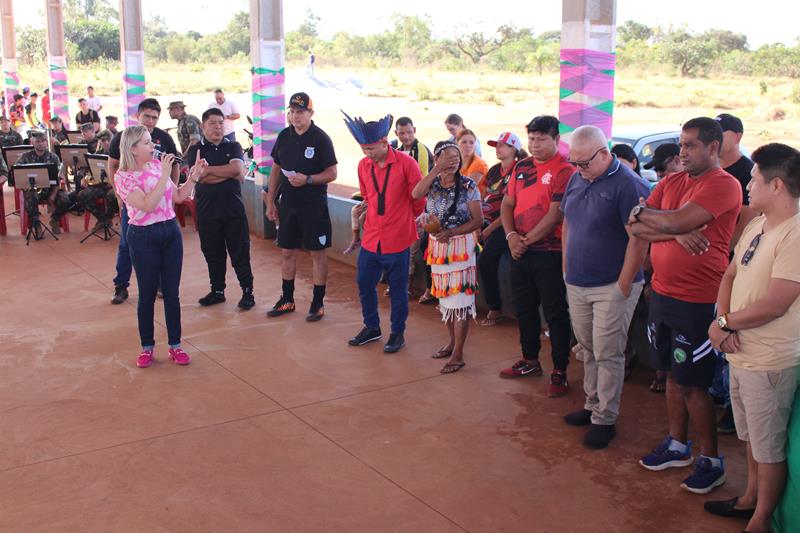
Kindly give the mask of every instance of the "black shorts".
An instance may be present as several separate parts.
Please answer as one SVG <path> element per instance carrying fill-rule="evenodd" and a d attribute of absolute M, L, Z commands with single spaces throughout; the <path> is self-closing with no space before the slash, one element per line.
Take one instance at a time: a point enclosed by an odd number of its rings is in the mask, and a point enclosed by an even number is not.
<path fill-rule="evenodd" d="M 303 249 L 313 251 L 319 251 L 331 247 L 332 226 L 326 200 L 316 204 L 308 204 L 298 207 L 286 205 L 286 201 L 279 204 L 278 246 L 283 249 Z"/>
<path fill-rule="evenodd" d="M 708 337 L 708 329 L 715 317 L 715 304 L 705 304 L 685 302 L 658 294 L 654 290 L 650 301 L 647 334 L 653 356 L 659 370 L 668 371 L 678 385 L 706 388 L 710 387 L 714 377 L 716 362 L 716 353 Z"/>

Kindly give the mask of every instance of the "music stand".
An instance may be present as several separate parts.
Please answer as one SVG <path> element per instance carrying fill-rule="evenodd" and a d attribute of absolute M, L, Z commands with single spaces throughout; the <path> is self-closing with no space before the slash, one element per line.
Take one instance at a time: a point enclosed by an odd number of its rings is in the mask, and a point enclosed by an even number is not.
<path fill-rule="evenodd" d="M 58 166 L 54 164 L 38 164 L 18 165 L 13 166 L 9 175 L 9 183 L 16 188 L 24 191 L 31 190 L 31 194 L 37 194 L 36 190 L 50 188 L 54 186 L 58 186 Z M 38 204 L 35 217 L 32 212 L 28 218 L 28 230 L 26 236 L 26 247 L 29 243 L 31 236 L 36 240 L 42 240 L 45 236 L 45 232 L 49 233 L 55 240 L 59 240 L 46 225 L 42 225 L 39 219 Z M 26 208 L 23 204 L 22 209 Z"/>
<path fill-rule="evenodd" d="M 10 169 L 14 166 L 22 155 L 33 150 L 32 145 L 16 145 L 12 146 L 2 147 L 2 154 L 6 163 L 6 167 Z M 13 215 L 19 216 L 20 213 L 18 209 L 13 212 L 6 215 L 7 217 Z M 13 181 L 9 176 L 9 187 Z"/>
<path fill-rule="evenodd" d="M 66 130 L 69 145 L 70 144 L 84 144 L 82 135 L 80 130 Z"/>
<path fill-rule="evenodd" d="M 67 144 L 63 145 L 54 145 L 56 153 L 66 168 L 72 171 L 73 179 L 75 186 L 77 191 L 80 187 L 77 177 L 77 174 L 80 169 L 87 169 L 88 165 L 84 157 L 89 153 L 87 144 Z M 67 184 L 69 190 L 69 181 L 65 180 Z"/>
<path fill-rule="evenodd" d="M 85 154 L 85 159 L 94 184 L 109 184 L 109 177 L 107 172 L 108 164 L 108 156 L 104 154 Z M 99 238 L 104 241 L 108 241 L 115 235 L 119 236 L 119 233 L 111 226 L 111 219 L 99 220 L 99 224 L 95 226 L 96 227 L 79 242 L 83 243 L 92 236 Z M 105 198 L 104 202 L 109 201 Z"/>

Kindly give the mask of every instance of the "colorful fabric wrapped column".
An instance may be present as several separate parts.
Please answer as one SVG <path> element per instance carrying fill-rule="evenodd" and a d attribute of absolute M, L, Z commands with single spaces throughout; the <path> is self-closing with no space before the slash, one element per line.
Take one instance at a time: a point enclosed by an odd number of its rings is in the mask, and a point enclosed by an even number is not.
<path fill-rule="evenodd" d="M 582 125 L 594 125 L 602 129 L 607 137 L 611 138 L 612 120 L 614 100 L 615 53 L 584 49 L 561 49 L 561 55 L 559 119 L 561 123 L 560 134 L 567 134 Z"/>
<path fill-rule="evenodd" d="M 273 70 L 268 68 L 252 67 L 253 123 L 253 163 L 255 171 L 265 176 L 269 175 L 273 162 L 270 155 L 273 148 L 278 134 L 285 126 L 285 95 L 283 89 L 285 81 L 284 69 Z"/>

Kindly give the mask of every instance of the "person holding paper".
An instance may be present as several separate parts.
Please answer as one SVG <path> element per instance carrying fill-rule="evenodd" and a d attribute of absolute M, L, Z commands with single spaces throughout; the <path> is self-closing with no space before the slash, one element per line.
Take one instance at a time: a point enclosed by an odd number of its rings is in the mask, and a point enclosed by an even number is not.
<path fill-rule="evenodd" d="M 313 297 L 306 321 L 317 322 L 324 316 L 323 300 L 325 294 L 328 267 L 325 249 L 331 246 L 331 223 L 327 202 L 327 184 L 335 180 L 337 176 L 337 161 L 331 139 L 324 131 L 315 125 L 312 119 L 314 112 L 312 100 L 303 92 L 292 95 L 289 101 L 288 121 L 290 125 L 279 134 L 271 154 L 274 161 L 269 178 L 267 205 L 267 217 L 278 226 L 278 246 L 283 250 L 282 273 L 282 295 L 266 316 L 275 317 L 295 311 L 294 286 L 298 250 L 303 249 L 310 251 L 313 263 Z"/>

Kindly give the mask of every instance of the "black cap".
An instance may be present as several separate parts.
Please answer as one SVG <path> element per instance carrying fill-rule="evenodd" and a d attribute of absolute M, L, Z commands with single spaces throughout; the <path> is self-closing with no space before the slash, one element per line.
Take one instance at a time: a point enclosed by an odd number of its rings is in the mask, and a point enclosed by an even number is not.
<path fill-rule="evenodd" d="M 743 133 L 743 124 L 741 120 L 737 117 L 727 113 L 722 113 L 715 118 L 719 123 L 721 127 L 723 132 L 728 131 L 732 131 L 738 133 Z"/>
<path fill-rule="evenodd" d="M 313 105 L 309 95 L 303 92 L 299 92 L 294 94 L 290 98 L 288 107 L 298 109 L 313 110 Z"/>
<path fill-rule="evenodd" d="M 680 145 L 673 143 L 666 143 L 658 146 L 655 151 L 652 160 L 642 167 L 646 169 L 655 169 L 656 171 L 660 171 L 665 167 L 667 160 L 680 154 Z"/>
<path fill-rule="evenodd" d="M 31 129 L 33 130 L 29 130 L 28 134 L 29 138 L 33 139 L 34 138 L 44 138 L 46 134 L 42 131 L 37 129 Z"/>

